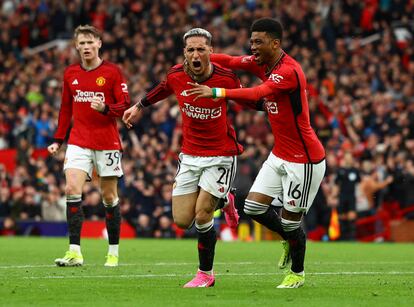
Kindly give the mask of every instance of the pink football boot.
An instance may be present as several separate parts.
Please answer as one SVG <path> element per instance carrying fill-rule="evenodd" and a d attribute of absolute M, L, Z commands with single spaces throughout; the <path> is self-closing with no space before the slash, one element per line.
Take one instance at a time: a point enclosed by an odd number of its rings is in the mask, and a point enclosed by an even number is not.
<path fill-rule="evenodd" d="M 215 283 L 215 281 L 214 274 L 209 275 L 199 270 L 198 271 L 196 275 L 193 279 L 183 286 L 185 288 L 189 288 L 208 287 L 213 287 Z"/>
<path fill-rule="evenodd" d="M 235 206 L 235 198 L 234 196 L 230 191 L 227 195 L 227 202 L 225 202 L 225 206 L 222 210 L 224 213 L 225 218 L 226 222 L 230 228 L 234 229 L 238 227 L 237 226 L 239 221 L 239 215 Z"/>

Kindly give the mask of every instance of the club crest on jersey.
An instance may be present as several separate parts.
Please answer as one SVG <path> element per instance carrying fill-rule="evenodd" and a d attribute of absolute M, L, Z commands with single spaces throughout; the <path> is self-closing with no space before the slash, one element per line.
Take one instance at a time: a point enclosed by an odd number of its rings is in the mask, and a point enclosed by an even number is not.
<path fill-rule="evenodd" d="M 196 106 L 194 106 L 188 103 L 184 103 L 184 105 L 181 109 L 181 110 L 186 116 L 191 118 L 205 120 L 214 119 L 220 117 L 222 113 L 222 109 L 221 106 L 216 108 L 208 108 Z"/>
<path fill-rule="evenodd" d="M 98 86 L 102 86 L 106 83 L 106 79 L 103 77 L 101 76 L 96 79 L 96 83 Z"/>

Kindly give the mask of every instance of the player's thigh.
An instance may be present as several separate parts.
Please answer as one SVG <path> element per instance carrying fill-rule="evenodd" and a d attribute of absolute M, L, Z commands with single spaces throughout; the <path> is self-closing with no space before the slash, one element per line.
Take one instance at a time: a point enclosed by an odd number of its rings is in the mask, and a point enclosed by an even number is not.
<path fill-rule="evenodd" d="M 83 170 L 74 168 L 68 168 L 65 172 L 66 185 L 65 190 L 65 194 L 68 195 L 81 195 L 83 186 L 88 178 L 88 174 Z"/>
<path fill-rule="evenodd" d="M 93 167 L 93 157 L 94 155 L 92 150 L 74 145 L 69 144 L 66 151 L 64 165 L 64 171 L 66 175 L 68 169 L 72 169 L 81 170 L 87 174 L 87 180 L 91 180 Z"/>
<path fill-rule="evenodd" d="M 272 153 L 270 153 L 269 157 L 263 164 L 249 192 L 248 199 L 264 204 L 269 204 L 276 198 L 280 198 L 280 195 L 283 195 L 283 190 L 282 179 L 286 174 L 280 163 Z"/>
<path fill-rule="evenodd" d="M 213 219 L 214 215 L 214 211 L 215 211 L 217 204 L 219 198 L 202 189 L 201 188 L 197 199 L 195 211 L 195 218 L 197 223 L 200 224 L 204 224 L 209 222 Z"/>
<path fill-rule="evenodd" d="M 118 184 L 118 177 L 113 176 L 110 176 L 106 177 L 100 177 L 100 185 L 102 193 L 102 196 L 105 202 L 109 204 L 116 200 L 118 197 L 118 190 L 117 192 Z"/>
<path fill-rule="evenodd" d="M 206 192 L 217 198 L 222 198 L 227 195 L 235 178 L 237 166 L 237 156 L 218 156 L 216 157 L 209 157 L 204 159 L 204 166 L 200 177 L 199 186 Z"/>
<path fill-rule="evenodd" d="M 326 167 L 325 160 L 317 164 L 306 164 L 286 162 L 283 164 L 287 175 L 282 177 L 283 190 L 283 206 L 287 211 L 299 213 L 306 212 L 309 210 L 318 191 L 321 183 L 324 176 Z"/>
<path fill-rule="evenodd" d="M 177 171 L 176 175 L 174 179 L 173 191 L 172 193 L 173 197 L 177 196 L 186 195 L 194 193 L 198 194 L 199 188 L 199 182 L 202 171 L 202 167 L 201 166 L 198 158 L 193 156 L 187 155 L 181 153 L 179 156 Z"/>
<path fill-rule="evenodd" d="M 172 210 L 174 222 L 181 228 L 187 228 L 191 226 L 195 218 L 195 210 L 197 199 L 199 191 L 188 194 L 172 196 Z"/>
<path fill-rule="evenodd" d="M 92 152 L 94 153 L 93 159 L 97 172 L 100 177 L 117 177 L 119 178 L 123 176 L 121 161 L 122 155 L 119 150 L 96 150 Z"/>

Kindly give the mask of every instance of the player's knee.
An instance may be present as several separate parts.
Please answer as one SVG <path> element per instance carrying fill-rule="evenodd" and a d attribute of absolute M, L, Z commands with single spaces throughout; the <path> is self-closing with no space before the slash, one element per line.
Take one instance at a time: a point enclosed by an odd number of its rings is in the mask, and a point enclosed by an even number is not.
<path fill-rule="evenodd" d="M 245 214 L 249 216 L 256 216 L 264 213 L 268 210 L 269 206 L 252 200 L 246 199 L 245 202 L 244 209 L 243 209 Z"/>
<path fill-rule="evenodd" d="M 281 220 L 282 227 L 285 232 L 291 232 L 295 230 L 300 228 L 301 222 L 301 220 L 296 221 L 294 220 L 289 220 L 282 217 Z"/>
<path fill-rule="evenodd" d="M 173 213 L 173 218 L 174 222 L 179 228 L 184 229 L 188 229 L 193 225 L 194 221 L 194 219 L 190 219 L 189 217 L 174 215 Z"/>
<path fill-rule="evenodd" d="M 82 190 L 80 186 L 79 188 L 75 183 L 67 182 L 65 188 L 65 194 L 68 195 L 77 195 L 82 194 Z"/>
<path fill-rule="evenodd" d="M 195 222 L 199 224 L 203 224 L 207 223 L 212 220 L 214 215 L 214 211 L 212 210 L 203 209 L 196 212 L 195 221 Z"/>
<path fill-rule="evenodd" d="M 119 203 L 119 199 L 117 195 L 111 195 L 111 197 L 103 197 L 103 203 L 105 207 L 114 207 L 118 205 Z"/>

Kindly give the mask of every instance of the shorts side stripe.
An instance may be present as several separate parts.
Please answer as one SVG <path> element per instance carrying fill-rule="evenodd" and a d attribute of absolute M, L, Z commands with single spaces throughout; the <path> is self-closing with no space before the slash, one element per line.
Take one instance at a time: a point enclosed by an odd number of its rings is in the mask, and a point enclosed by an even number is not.
<path fill-rule="evenodd" d="M 304 198 L 305 190 L 306 192 L 307 178 L 307 164 L 302 165 L 304 166 L 304 181 L 302 189 L 301 201 L 300 202 L 299 207 L 303 207 Z"/>
<path fill-rule="evenodd" d="M 228 186 L 227 193 L 230 191 L 231 187 L 232 184 L 234 180 L 236 175 L 237 165 L 237 158 L 238 157 L 234 156 L 231 158 L 233 159 L 230 171 L 230 181 Z"/>
<path fill-rule="evenodd" d="M 302 207 L 306 208 L 307 206 L 308 199 L 311 185 L 312 179 L 312 165 L 310 164 L 306 164 L 305 167 L 306 172 L 305 179 L 305 186 L 303 190 L 301 206 Z"/>

